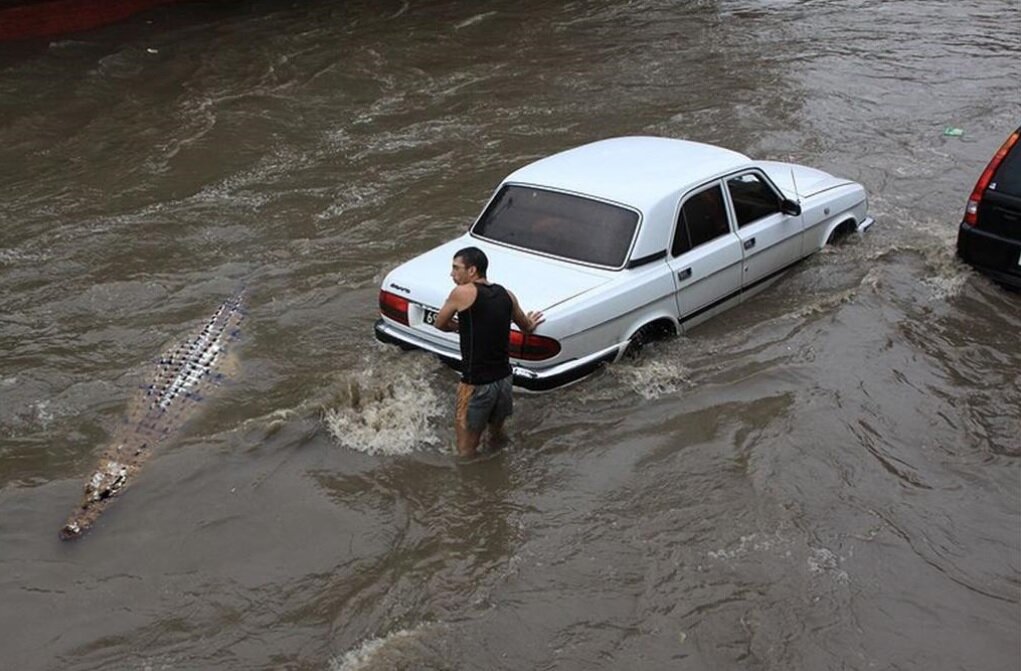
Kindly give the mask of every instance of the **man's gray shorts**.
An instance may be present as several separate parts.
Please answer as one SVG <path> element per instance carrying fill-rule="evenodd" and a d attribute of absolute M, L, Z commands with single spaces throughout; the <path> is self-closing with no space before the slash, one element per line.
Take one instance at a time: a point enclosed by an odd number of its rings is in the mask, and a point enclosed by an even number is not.
<path fill-rule="evenodd" d="M 472 385 L 461 382 L 458 387 L 455 420 L 459 425 L 474 433 L 481 433 L 487 424 L 502 421 L 513 414 L 512 385 L 512 375 L 488 384 Z"/>

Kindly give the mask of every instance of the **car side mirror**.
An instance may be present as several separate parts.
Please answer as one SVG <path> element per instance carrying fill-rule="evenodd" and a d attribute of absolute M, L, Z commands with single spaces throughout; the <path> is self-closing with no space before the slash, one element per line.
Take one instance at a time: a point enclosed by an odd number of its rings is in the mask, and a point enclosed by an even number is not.
<path fill-rule="evenodd" d="M 794 216 L 801 215 L 802 209 L 799 202 L 784 198 L 780 204 L 780 209 L 783 214 Z"/>

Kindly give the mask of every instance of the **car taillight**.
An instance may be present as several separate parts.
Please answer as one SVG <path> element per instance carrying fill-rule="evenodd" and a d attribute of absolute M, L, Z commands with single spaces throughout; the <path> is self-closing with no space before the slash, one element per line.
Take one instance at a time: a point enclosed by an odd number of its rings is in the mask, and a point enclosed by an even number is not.
<path fill-rule="evenodd" d="M 531 361 L 538 361 L 551 358 L 559 354 L 561 347 L 558 341 L 552 338 L 530 334 L 526 334 L 516 330 L 511 330 L 509 338 L 509 357 Z"/>
<path fill-rule="evenodd" d="M 379 294 L 379 305 L 381 314 L 386 317 L 405 325 L 408 325 L 408 311 L 409 301 L 402 297 L 384 290 L 381 290 Z"/>
<path fill-rule="evenodd" d="M 1019 138 L 1019 132 L 1015 131 L 1003 144 L 993 157 L 981 175 L 972 192 L 967 203 L 963 221 L 970 226 L 976 226 L 978 208 L 984 193 L 1001 162 Z"/>

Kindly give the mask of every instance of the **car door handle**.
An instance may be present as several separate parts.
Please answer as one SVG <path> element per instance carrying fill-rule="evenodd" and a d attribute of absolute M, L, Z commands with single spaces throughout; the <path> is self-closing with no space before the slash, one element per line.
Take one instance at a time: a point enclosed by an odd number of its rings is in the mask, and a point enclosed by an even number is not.
<path fill-rule="evenodd" d="M 743 249 L 748 250 L 754 247 L 755 245 L 755 238 L 750 238 L 746 240 L 745 240 L 743 244 Z"/>
<path fill-rule="evenodd" d="M 678 272 L 677 275 L 678 280 L 682 281 L 688 279 L 692 276 L 692 271 L 690 267 L 685 269 Z"/>

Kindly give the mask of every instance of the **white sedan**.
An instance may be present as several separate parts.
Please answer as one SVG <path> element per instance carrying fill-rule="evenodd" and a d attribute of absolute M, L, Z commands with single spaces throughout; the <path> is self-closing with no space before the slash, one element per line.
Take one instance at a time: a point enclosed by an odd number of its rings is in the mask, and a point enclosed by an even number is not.
<path fill-rule="evenodd" d="M 555 154 L 518 169 L 502 181 L 477 220 L 465 234 L 401 264 L 384 278 L 379 296 L 380 316 L 374 334 L 381 341 L 432 352 L 455 366 L 460 359 L 458 336 L 432 327 L 436 312 L 452 289 L 449 271 L 454 252 L 475 245 L 489 257 L 489 279 L 512 290 L 524 310 L 542 310 L 547 318 L 534 334 L 508 333 L 515 385 L 531 390 L 546 390 L 572 382 L 652 339 L 678 333 L 746 299 L 838 235 L 870 227 L 865 190 L 860 184 L 797 164 L 753 160 L 732 150 L 689 141 L 652 137 L 624 137 L 600 141 Z"/>

